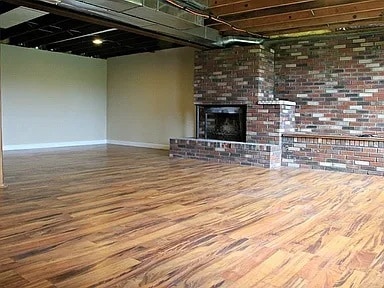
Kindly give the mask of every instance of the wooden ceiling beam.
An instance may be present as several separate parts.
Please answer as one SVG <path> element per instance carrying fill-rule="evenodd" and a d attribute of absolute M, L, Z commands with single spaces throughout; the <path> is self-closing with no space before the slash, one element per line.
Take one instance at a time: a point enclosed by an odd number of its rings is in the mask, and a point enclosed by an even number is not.
<path fill-rule="evenodd" d="M 341 23 L 331 24 L 325 24 L 314 26 L 308 27 L 294 28 L 290 28 L 278 31 L 278 34 L 274 31 L 268 31 L 263 33 L 263 35 L 268 36 L 275 36 L 289 34 L 308 32 L 309 30 L 312 31 L 330 30 L 330 32 L 335 33 L 345 33 L 343 27 L 347 32 L 350 28 L 352 32 L 360 30 L 356 27 L 361 27 L 361 29 L 367 30 L 368 28 L 373 30 L 374 29 L 384 29 L 384 24 L 380 16 L 379 18 L 373 18 L 360 20 Z M 340 32 L 337 31 L 340 30 Z"/>
<path fill-rule="evenodd" d="M 333 23 L 351 21 L 362 18 L 366 18 L 365 14 L 374 15 L 368 17 L 378 17 L 383 14 L 384 6 L 384 1 L 380 0 L 373 1 L 369 1 L 369 5 L 349 4 L 345 5 L 341 5 L 310 10 L 306 10 L 289 13 L 285 13 L 267 16 L 257 17 L 249 19 L 244 19 L 230 22 L 235 26 L 244 29 L 253 29 L 258 27 L 269 26 L 271 30 L 276 30 L 278 26 L 288 27 L 295 26 L 299 27 L 309 25 L 317 25 L 319 20 L 320 22 L 329 21 L 329 23 Z M 211 25 L 215 28 L 221 31 L 226 31 L 231 29 L 229 26 L 221 24 L 217 25 Z"/>
<path fill-rule="evenodd" d="M 224 16 L 219 14 L 220 19 L 224 20 L 229 22 L 234 21 L 241 19 L 246 19 L 264 16 L 291 13 L 297 12 L 305 10 L 312 10 L 324 8 L 336 7 L 342 5 L 349 5 L 353 4 L 362 5 L 368 5 L 375 0 L 325 0 L 323 1 L 318 1 L 302 3 L 298 3 L 285 6 L 281 6 L 263 9 L 254 10 L 250 11 L 244 11 L 240 13 L 232 14 Z M 206 25 L 214 24 L 215 22 L 210 20 L 206 20 Z"/>
<path fill-rule="evenodd" d="M 253 6 L 254 7 L 260 6 L 261 7 L 267 7 L 280 6 L 288 4 L 295 3 L 305 2 L 316 1 L 314 0 L 233 0 L 235 1 L 227 0 L 209 0 L 208 3 L 208 7 L 211 9 L 215 9 L 221 7 L 225 7 L 225 9 L 227 9 L 231 7 L 233 7 L 233 5 L 245 7 L 245 8 Z"/>
<path fill-rule="evenodd" d="M 234 2 L 230 2 L 230 4 L 223 6 L 213 7 L 209 6 L 209 10 L 213 15 L 218 16 L 222 16 L 234 14 L 238 13 L 242 13 L 251 11 L 267 9 L 272 8 L 279 8 L 284 9 L 284 7 L 289 7 L 289 5 L 295 5 L 307 3 L 317 3 L 313 0 L 304 0 L 300 1 L 296 0 L 271 0 L 269 1 L 250 1 Z"/>
<path fill-rule="evenodd" d="M 259 33 L 265 34 L 262 32 L 276 32 L 273 34 L 279 34 L 283 30 L 297 28 L 297 29 L 305 27 L 309 29 L 306 30 L 313 30 L 310 28 L 314 26 L 325 25 L 332 25 L 352 22 L 353 21 L 363 20 L 374 19 L 382 18 L 382 10 L 374 10 L 374 11 L 351 13 L 318 18 L 311 21 L 306 19 L 284 23 L 285 22 L 277 23 L 272 25 L 268 23 L 264 23 L 250 26 L 245 28 L 250 32 Z M 226 31 L 228 29 L 225 27 Z"/>
<path fill-rule="evenodd" d="M 240 0 L 229 1 L 227 0 L 208 0 L 208 6 L 211 7 L 215 7 L 224 6 L 236 3 L 236 4 L 239 3 L 248 2 L 250 1 Z"/>

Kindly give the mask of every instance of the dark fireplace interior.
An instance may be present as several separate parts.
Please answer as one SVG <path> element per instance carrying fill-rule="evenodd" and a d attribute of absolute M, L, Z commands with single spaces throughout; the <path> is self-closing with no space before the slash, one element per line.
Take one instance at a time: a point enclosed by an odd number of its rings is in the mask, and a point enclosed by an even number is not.
<path fill-rule="evenodd" d="M 241 142 L 246 142 L 246 105 L 233 106 L 203 105 L 197 105 L 197 126 L 197 138 L 221 140 Z"/>

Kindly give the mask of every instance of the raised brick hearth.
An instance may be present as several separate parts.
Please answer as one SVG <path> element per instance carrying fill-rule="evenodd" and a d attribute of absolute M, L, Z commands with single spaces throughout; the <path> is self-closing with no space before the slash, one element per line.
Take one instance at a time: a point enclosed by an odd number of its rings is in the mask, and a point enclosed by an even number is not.
<path fill-rule="evenodd" d="M 282 165 L 290 167 L 329 170 L 333 170 L 353 173 L 377 175 L 384 176 L 384 139 L 372 137 L 366 138 L 360 138 L 353 136 L 321 135 L 290 134 L 283 136 Z"/>
<path fill-rule="evenodd" d="M 276 145 L 222 141 L 215 140 L 193 139 L 186 138 L 184 139 L 170 139 L 170 157 L 196 159 L 208 161 L 213 161 L 221 163 L 230 163 L 244 165 L 256 166 L 268 168 L 276 168 L 281 166 L 281 150 L 280 146 Z"/>

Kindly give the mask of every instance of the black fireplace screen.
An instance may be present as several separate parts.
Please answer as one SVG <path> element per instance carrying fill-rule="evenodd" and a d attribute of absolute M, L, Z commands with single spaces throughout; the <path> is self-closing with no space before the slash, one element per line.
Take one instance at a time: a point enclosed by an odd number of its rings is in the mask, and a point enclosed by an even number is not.
<path fill-rule="evenodd" d="M 197 138 L 221 140 L 244 142 L 246 141 L 246 106 L 225 106 L 197 105 Z"/>

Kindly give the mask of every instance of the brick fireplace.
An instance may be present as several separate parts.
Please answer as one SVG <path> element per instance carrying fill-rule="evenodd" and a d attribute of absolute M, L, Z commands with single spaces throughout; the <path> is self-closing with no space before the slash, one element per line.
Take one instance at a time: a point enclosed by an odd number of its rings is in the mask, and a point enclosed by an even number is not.
<path fill-rule="evenodd" d="M 170 157 L 193 158 L 214 161 L 266 167 L 279 167 L 281 163 L 281 152 L 282 132 L 294 132 L 294 120 L 295 102 L 281 100 L 274 98 L 274 51 L 259 45 L 195 52 L 194 102 L 196 109 L 196 138 L 170 139 Z"/>
<path fill-rule="evenodd" d="M 171 139 L 170 156 L 266 167 L 276 167 L 283 166 L 360 173 L 384 176 L 384 49 L 384 32 L 377 31 L 355 35 L 344 35 L 301 38 L 271 43 L 276 52 L 262 46 L 240 47 L 197 52 L 195 71 L 195 105 L 238 106 L 244 105 L 246 109 L 246 131 L 245 141 L 210 140 L 198 133 L 196 138 Z"/>

